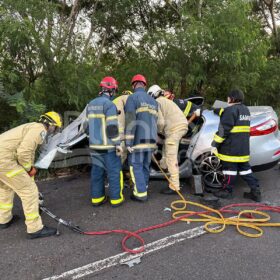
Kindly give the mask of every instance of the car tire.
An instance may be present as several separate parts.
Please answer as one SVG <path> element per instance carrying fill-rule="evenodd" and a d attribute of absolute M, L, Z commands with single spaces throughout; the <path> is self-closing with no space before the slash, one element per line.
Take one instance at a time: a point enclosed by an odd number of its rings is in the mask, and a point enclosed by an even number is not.
<path fill-rule="evenodd" d="M 222 166 L 219 158 L 214 155 L 211 155 L 210 153 L 206 153 L 202 155 L 195 161 L 195 165 L 194 172 L 202 175 L 202 179 L 205 187 L 205 190 L 210 192 L 217 189 L 221 188 L 222 186 L 223 175 L 222 170 Z"/>

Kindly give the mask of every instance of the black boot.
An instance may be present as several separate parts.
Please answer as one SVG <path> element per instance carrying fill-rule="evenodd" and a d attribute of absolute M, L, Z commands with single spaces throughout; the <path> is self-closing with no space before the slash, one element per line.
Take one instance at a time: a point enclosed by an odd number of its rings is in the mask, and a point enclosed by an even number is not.
<path fill-rule="evenodd" d="M 5 229 L 12 225 L 12 224 L 16 222 L 20 219 L 19 216 L 15 215 L 14 215 L 11 220 L 7 223 L 3 224 L 0 224 L 0 229 Z"/>
<path fill-rule="evenodd" d="M 130 195 L 131 200 L 138 202 L 144 203 L 144 201 L 145 203 L 148 199 L 147 195 L 146 197 L 137 197 L 132 194 L 131 197 Z"/>
<path fill-rule="evenodd" d="M 259 189 L 251 189 L 250 192 L 244 192 L 243 197 L 247 199 L 250 199 L 256 202 L 261 202 L 261 193 Z"/>
<path fill-rule="evenodd" d="M 51 236 L 56 235 L 57 231 L 57 229 L 45 226 L 42 229 L 34 233 L 28 233 L 28 238 L 31 239 L 46 237 L 47 237 Z"/>
<path fill-rule="evenodd" d="M 233 197 L 233 193 L 225 189 L 224 189 L 213 193 L 213 195 L 219 198 L 226 199 L 232 199 Z"/>

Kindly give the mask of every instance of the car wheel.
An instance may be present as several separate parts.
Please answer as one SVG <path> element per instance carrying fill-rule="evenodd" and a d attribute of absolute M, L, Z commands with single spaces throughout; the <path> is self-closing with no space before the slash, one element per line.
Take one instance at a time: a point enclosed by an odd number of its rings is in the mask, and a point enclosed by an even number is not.
<path fill-rule="evenodd" d="M 200 174 L 202 175 L 203 181 L 206 187 L 215 188 L 221 188 L 222 186 L 222 182 L 224 177 L 222 171 L 222 166 L 219 158 L 214 155 L 212 155 L 209 153 L 202 155 L 198 160 L 196 165 Z"/>

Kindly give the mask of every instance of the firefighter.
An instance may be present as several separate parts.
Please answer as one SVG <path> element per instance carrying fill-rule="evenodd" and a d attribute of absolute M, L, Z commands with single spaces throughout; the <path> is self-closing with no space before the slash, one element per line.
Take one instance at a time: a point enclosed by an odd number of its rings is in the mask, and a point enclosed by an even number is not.
<path fill-rule="evenodd" d="M 188 120 L 192 118 L 193 121 L 196 118 L 200 117 L 201 113 L 201 109 L 196 105 L 190 101 L 183 99 L 175 99 L 175 97 L 174 93 L 170 90 L 166 90 L 164 93 L 164 96 L 170 100 L 172 100 L 183 112 L 185 116 Z"/>
<path fill-rule="evenodd" d="M 121 155 L 121 159 L 123 165 L 127 158 L 127 152 L 125 146 L 124 136 L 125 122 L 125 113 L 124 111 L 125 105 L 130 94 L 131 96 L 132 92 L 128 90 L 126 90 L 121 93 L 123 94 L 113 100 L 113 102 L 116 106 L 118 111 L 118 118 L 119 130 L 121 142 L 121 144 L 123 151 Z"/>
<path fill-rule="evenodd" d="M 33 178 L 37 172 L 34 166 L 34 159 L 37 146 L 42 144 L 48 134 L 54 134 L 57 128 L 61 128 L 62 124 L 60 115 L 55 112 L 49 112 L 42 115 L 38 121 L 21 125 L 6 132 L 0 135 L 0 229 L 6 229 L 19 218 L 12 215 L 14 195 L 16 193 L 21 200 L 25 217 L 25 223 L 27 227 L 28 238 L 32 239 L 37 238 L 50 236 L 56 234 L 56 229 L 48 227 L 43 225 L 39 212 L 39 195 L 37 186 Z"/>
<path fill-rule="evenodd" d="M 249 163 L 250 157 L 250 149 L 249 145 L 250 133 L 250 113 L 247 107 L 243 104 L 244 98 L 243 92 L 239 90 L 232 90 L 228 95 L 228 102 L 229 106 L 225 109 L 217 110 L 216 113 L 220 115 L 220 122 L 218 130 L 214 136 L 214 139 L 212 143 L 212 152 L 221 160 L 223 173 L 224 174 L 223 189 L 213 194 L 217 197 L 224 198 L 232 198 L 233 194 L 233 188 L 235 184 L 238 172 L 241 177 L 246 181 L 250 188 L 250 192 L 245 192 L 244 197 L 257 202 L 261 202 L 261 194 L 258 181 L 253 174 Z"/>
<path fill-rule="evenodd" d="M 178 159 L 178 154 L 179 144 L 182 137 L 187 133 L 188 129 L 188 124 L 184 114 L 183 113 L 174 102 L 164 97 L 164 92 L 158 85 L 154 85 L 148 89 L 148 94 L 158 101 L 159 106 L 158 123 L 158 133 L 164 136 L 165 138 L 164 142 L 162 160 L 161 158 L 160 164 L 163 169 L 168 169 L 170 175 L 170 179 L 171 183 L 168 188 L 161 191 L 162 194 L 177 194 L 176 190 L 180 190 L 179 172 Z"/>
<path fill-rule="evenodd" d="M 123 193 L 123 177 L 121 169 L 121 160 L 120 156 L 122 149 L 120 145 L 120 141 L 118 121 L 118 115 L 116 105 L 111 101 L 118 88 L 118 82 L 112 77 L 104 77 L 101 82 L 100 85 L 101 90 L 98 97 L 92 100 L 87 107 L 87 114 L 92 165 L 91 176 L 91 201 L 93 206 L 99 206 L 103 204 L 108 200 L 105 194 L 104 179 L 105 181 L 105 171 L 107 173 L 109 184 L 109 193 L 111 206 L 114 207 L 120 206 L 124 201 Z"/>
<path fill-rule="evenodd" d="M 131 199 L 135 201 L 142 202 L 147 201 L 147 191 L 149 180 L 149 171 L 153 149 L 156 149 L 157 130 L 157 126 L 158 104 L 152 97 L 147 94 L 145 89 L 147 84 L 145 77 L 142 75 L 138 74 L 133 77 L 131 81 L 134 93 L 128 97 L 125 109 L 125 136 L 126 146 L 129 153 L 128 158 L 131 176 L 134 184 L 133 194 L 132 194 Z"/>

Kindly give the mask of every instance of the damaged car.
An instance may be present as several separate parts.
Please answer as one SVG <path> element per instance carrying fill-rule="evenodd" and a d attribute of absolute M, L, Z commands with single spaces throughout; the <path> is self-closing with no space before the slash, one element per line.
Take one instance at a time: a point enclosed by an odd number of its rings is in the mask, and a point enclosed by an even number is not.
<path fill-rule="evenodd" d="M 220 188 L 223 177 L 221 169 L 221 162 L 215 155 L 211 155 L 211 143 L 216 132 L 220 121 L 219 116 L 215 115 L 212 110 L 207 109 L 202 112 L 201 117 L 193 123 L 189 125 L 189 132 L 181 139 L 178 156 L 180 172 L 180 178 L 183 179 L 191 176 L 194 174 L 201 174 L 204 184 L 209 187 L 216 188 Z M 41 149 L 39 158 L 36 163 L 36 167 L 41 169 L 66 167 L 83 164 L 91 164 L 90 151 L 88 145 L 88 139 L 84 129 L 84 124 L 86 121 L 86 108 L 75 120 L 65 127 L 62 132 L 48 139 Z M 250 163 L 254 171 L 262 171 L 270 168 L 277 164 L 280 158 L 280 135 L 278 127 L 278 118 L 276 113 L 271 106 L 248 106 L 251 114 L 250 143 Z M 164 177 L 154 160 L 151 165 L 151 179 L 163 179 Z M 204 101 L 203 97 L 196 97 L 188 99 L 202 108 Z M 224 108 L 228 106 L 226 102 L 216 101 L 211 108 Z M 157 160 L 161 160 L 161 152 L 162 146 L 159 142 L 155 156 Z"/>

